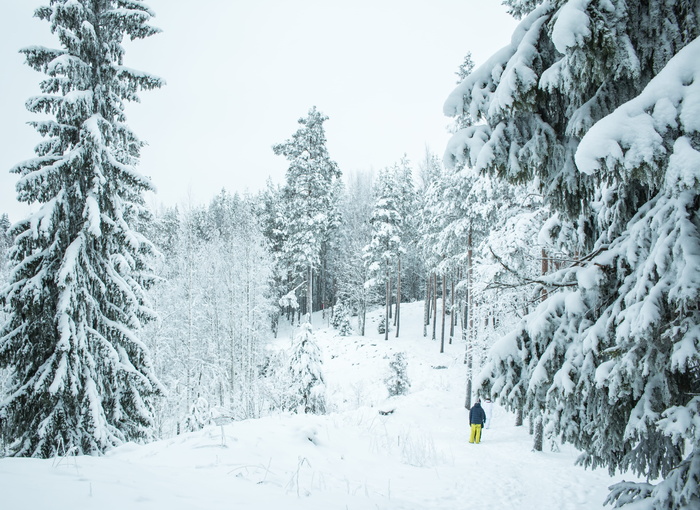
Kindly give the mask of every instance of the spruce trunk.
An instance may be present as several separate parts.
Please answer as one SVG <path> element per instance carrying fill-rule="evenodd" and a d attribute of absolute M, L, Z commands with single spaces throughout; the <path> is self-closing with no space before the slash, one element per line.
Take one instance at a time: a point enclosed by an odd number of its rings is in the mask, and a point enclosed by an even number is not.
<path fill-rule="evenodd" d="M 446 287 L 447 289 L 446 280 L 446 276 L 443 272 L 442 281 L 442 310 L 441 315 L 442 319 L 441 330 L 441 336 L 440 353 L 444 353 L 445 338 L 446 308 Z"/>
<path fill-rule="evenodd" d="M 432 290 L 433 298 L 432 300 L 433 316 L 432 340 L 436 340 L 436 335 L 437 313 L 437 274 L 433 274 L 432 278 L 433 292 Z"/>
<path fill-rule="evenodd" d="M 395 324 L 396 328 L 396 332 L 395 337 L 399 338 L 400 320 L 400 314 L 401 292 L 401 259 L 399 256 L 398 260 L 397 283 L 397 292 L 396 311 Z"/>
<path fill-rule="evenodd" d="M 455 288 L 454 277 L 455 276 L 451 275 L 451 290 L 450 323 L 449 344 L 451 345 L 453 340 L 454 334 L 454 330 L 456 314 L 454 313 L 455 305 Z"/>
<path fill-rule="evenodd" d="M 309 265 L 308 271 L 307 290 L 306 309 L 305 311 L 308 316 L 307 322 L 311 323 L 312 306 L 313 300 L 312 302 L 313 295 L 312 297 L 313 287 L 313 267 Z"/>
<path fill-rule="evenodd" d="M 430 279 L 429 274 L 426 278 L 426 287 L 424 307 L 424 313 L 423 336 L 427 338 L 427 327 L 429 323 L 430 319 L 430 312 L 431 292 Z"/>
<path fill-rule="evenodd" d="M 386 272 L 385 295 L 385 341 L 389 341 L 388 340 L 390 313 L 390 288 L 389 267 L 389 263 L 387 260 L 386 267 Z"/>

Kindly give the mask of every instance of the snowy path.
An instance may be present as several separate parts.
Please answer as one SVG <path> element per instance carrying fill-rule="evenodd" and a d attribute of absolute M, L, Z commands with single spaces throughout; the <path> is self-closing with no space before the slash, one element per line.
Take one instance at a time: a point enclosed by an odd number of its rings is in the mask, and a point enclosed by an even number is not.
<path fill-rule="evenodd" d="M 440 355 L 437 344 L 422 337 L 420 304 L 406 306 L 402 338 L 385 342 L 377 336 L 340 338 L 317 327 L 330 399 L 337 410 L 328 416 L 281 415 L 234 423 L 224 428 L 226 446 L 222 446 L 221 428 L 213 426 L 199 432 L 143 446 L 126 445 L 101 458 L 84 457 L 48 460 L 26 459 L 0 459 L 0 506 L 3 510 L 64 509 L 127 509 L 208 510 L 229 509 L 450 510 L 476 507 L 497 510 L 588 510 L 601 508 L 609 486 L 614 480 L 601 470 L 591 472 L 573 465 L 577 454 L 565 446 L 560 453 L 532 452 L 527 427 L 513 427 L 514 417 L 495 407 L 493 426 L 485 431 L 481 445 L 468 444 L 468 413 L 463 407 L 464 367 L 461 363 L 463 347 L 457 342 Z M 409 395 L 386 402 L 383 380 L 390 355 L 398 349 L 407 353 L 412 387 Z M 396 407 L 392 415 L 379 415 L 378 406 Z"/>

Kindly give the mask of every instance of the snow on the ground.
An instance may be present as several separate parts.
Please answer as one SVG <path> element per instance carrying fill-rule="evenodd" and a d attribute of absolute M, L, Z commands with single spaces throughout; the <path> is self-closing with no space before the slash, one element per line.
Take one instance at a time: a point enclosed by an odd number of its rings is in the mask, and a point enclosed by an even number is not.
<path fill-rule="evenodd" d="M 363 509 L 432 509 L 489 508 L 495 510 L 589 510 L 602 507 L 609 485 L 622 477 L 610 478 L 604 470 L 588 471 L 574 465 L 577 453 L 565 445 L 558 453 L 531 451 L 532 441 L 526 427 L 514 427 L 514 417 L 496 406 L 492 426 L 484 431 L 481 445 L 468 444 L 468 416 L 464 407 L 465 367 L 463 363 L 464 347 L 460 341 L 445 345 L 446 353 L 439 354 L 439 343 L 422 336 L 422 303 L 402 305 L 401 338 L 385 340 L 376 331 L 377 311 L 368 322 L 367 337 L 338 337 L 320 316 L 314 317 L 314 328 L 324 356 L 324 369 L 332 412 L 327 416 L 280 415 L 210 427 L 198 432 L 146 445 L 127 444 L 101 457 L 73 457 L 44 460 L 20 458 L 0 458 L 0 508 L 6 510 L 161 509 L 165 510 L 270 509 L 342 510 Z M 390 359 L 398 349 L 406 353 L 412 387 L 409 395 L 387 400 L 384 382 Z M 290 329 L 280 335 L 279 343 L 289 342 Z M 383 415 L 377 411 L 393 409 L 393 414 Z"/>

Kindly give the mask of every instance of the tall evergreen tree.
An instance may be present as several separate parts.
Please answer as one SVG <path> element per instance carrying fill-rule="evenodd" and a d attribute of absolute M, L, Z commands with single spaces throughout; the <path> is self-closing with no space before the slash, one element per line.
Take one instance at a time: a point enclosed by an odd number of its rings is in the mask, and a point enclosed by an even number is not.
<path fill-rule="evenodd" d="M 321 352 L 315 340 L 311 324 L 307 323 L 301 324 L 299 332 L 295 336 L 289 361 L 288 368 L 290 376 L 290 402 L 292 411 L 303 414 L 325 414 L 327 410 L 326 403 L 326 388 L 322 370 L 322 361 Z"/>
<path fill-rule="evenodd" d="M 326 138 L 323 124 L 328 118 L 312 106 L 306 118 L 302 118 L 298 121 L 302 126 L 290 139 L 273 147 L 275 154 L 285 156 L 290 164 L 286 176 L 286 184 L 283 190 L 285 237 L 283 248 L 297 276 L 306 281 L 306 314 L 313 311 L 313 292 L 314 274 L 317 274 L 321 265 L 324 246 L 328 243 L 330 232 L 338 226 L 339 219 L 336 205 L 335 184 L 342 174 L 337 165 L 330 157 L 326 147 Z"/>
<path fill-rule="evenodd" d="M 542 410 L 563 438 L 585 451 L 580 460 L 585 466 L 607 466 L 611 472 L 630 469 L 651 479 L 663 479 L 658 485 L 622 483 L 613 488 L 609 501 L 619 507 L 632 503 L 655 509 L 696 508 L 700 503 L 700 442 L 698 438 L 700 367 L 698 300 L 700 296 L 699 135 L 696 106 L 700 100 L 698 56 L 700 9 L 696 0 L 674 0 L 663 2 L 507 0 L 514 13 L 524 17 L 510 44 L 467 78 L 448 100 L 445 111 L 456 116 L 466 111 L 482 122 L 457 132 L 449 148 L 451 163 L 465 162 L 514 182 L 536 178 L 551 210 L 576 222 L 580 249 L 588 250 L 569 267 L 546 279 L 551 291 L 535 312 L 494 348 L 490 384 L 509 393 L 498 395 L 507 401 L 514 395 L 531 410 Z M 512 385 L 520 377 L 522 386 Z"/>
<path fill-rule="evenodd" d="M 36 148 L 37 157 L 17 165 L 12 171 L 21 176 L 17 185 L 19 201 L 42 204 L 38 212 L 14 226 L 15 244 L 11 251 L 12 274 L 0 299 L 10 315 L 0 331 L 0 366 L 9 368 L 13 378 L 3 407 L 12 455 L 45 457 L 64 452 L 98 453 L 122 442 L 149 438 L 152 426 L 152 400 L 159 390 L 146 347 L 139 338 L 139 328 L 154 317 L 144 292 L 151 283 L 147 262 L 153 245 L 130 225 L 145 212 L 141 193 L 153 189 L 150 181 L 135 170 L 142 144 L 125 123 L 124 102 L 138 100 L 137 92 L 162 86 L 160 78 L 123 66 L 123 37 L 144 38 L 159 32 L 148 24 L 154 13 L 139 0 L 52 0 L 50 5 L 36 9 L 35 16 L 48 22 L 61 44 L 61 50 L 35 46 L 23 49 L 28 66 L 47 75 L 41 83 L 42 94 L 27 101 L 27 109 L 53 118 L 32 123 L 44 139 Z"/>
<path fill-rule="evenodd" d="M 396 167 L 384 169 L 380 172 L 375 188 L 375 204 L 370 221 L 372 228 L 372 239 L 366 247 L 364 256 L 371 278 L 368 283 L 372 285 L 383 285 L 385 297 L 384 334 L 387 341 L 389 330 L 389 313 L 391 304 L 392 288 L 391 280 L 402 250 L 402 226 L 401 205 L 399 199 Z"/>

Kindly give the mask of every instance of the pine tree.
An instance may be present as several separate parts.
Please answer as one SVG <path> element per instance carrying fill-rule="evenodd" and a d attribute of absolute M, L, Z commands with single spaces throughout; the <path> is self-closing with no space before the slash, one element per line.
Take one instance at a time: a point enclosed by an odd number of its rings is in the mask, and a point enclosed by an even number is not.
<path fill-rule="evenodd" d="M 452 163 L 464 162 L 513 182 L 537 178 L 547 205 L 579 233 L 578 250 L 588 250 L 569 267 L 543 279 L 549 295 L 513 333 L 514 342 L 495 351 L 491 384 L 504 388 L 521 377 L 526 409 L 543 412 L 560 436 L 585 452 L 579 461 L 587 466 L 633 471 L 652 480 L 662 478 L 658 485 L 625 483 L 614 486 L 608 502 L 622 507 L 633 502 L 651 508 L 686 509 L 700 505 L 700 445 L 695 427 L 700 413 L 698 327 L 700 228 L 699 206 L 700 128 L 693 108 L 700 98 L 698 58 L 700 29 L 697 3 L 684 0 L 630 4 L 626 2 L 544 2 L 508 0 L 513 12 L 524 17 L 510 44 L 465 80 L 446 103 L 446 111 L 455 114 L 467 111 L 485 123 L 462 129 L 452 140 L 449 151 Z M 503 356 L 520 359 L 508 364 Z"/>
<path fill-rule="evenodd" d="M 401 241 L 403 220 L 399 194 L 396 191 L 400 189 L 397 178 L 397 167 L 384 169 L 380 172 L 375 189 L 375 204 L 370 221 L 372 228 L 372 238 L 370 244 L 365 247 L 365 253 L 364 258 L 371 276 L 368 285 L 384 286 L 385 301 L 384 330 L 385 340 L 388 340 L 389 324 L 389 312 L 391 304 L 392 291 L 391 278 L 403 249 Z"/>
<path fill-rule="evenodd" d="M 144 440 L 151 436 L 153 399 L 160 389 L 149 359 L 149 352 L 138 336 L 139 328 L 153 318 L 144 290 L 151 284 L 147 262 L 153 246 L 130 226 L 145 212 L 141 193 L 153 189 L 150 181 L 135 171 L 142 143 L 125 125 L 124 101 L 136 101 L 138 91 L 161 87 L 161 79 L 123 66 L 122 37 L 144 38 L 159 32 L 147 23 L 154 14 L 138 0 L 108 0 L 90 1 L 56 0 L 34 12 L 37 17 L 50 23 L 63 48 L 56 49 L 34 46 L 22 50 L 30 67 L 48 76 L 41 84 L 42 94 L 27 101 L 28 110 L 53 117 L 32 124 L 45 139 L 36 148 L 37 157 L 17 165 L 19 201 L 42 204 L 40 210 L 14 227 L 15 244 L 11 253 L 12 273 L 4 294 L 0 298 L 10 315 L 0 331 L 0 366 L 10 368 L 13 378 L 1 412 L 6 414 L 6 430 L 12 441 L 10 455 L 46 457 L 64 452 L 98 453 L 125 441 Z"/>
<path fill-rule="evenodd" d="M 290 164 L 286 176 L 286 184 L 283 190 L 284 212 L 284 240 L 283 249 L 292 269 L 301 280 L 306 280 L 306 313 L 311 314 L 313 310 L 313 289 L 314 273 L 320 270 L 324 245 L 328 242 L 331 231 L 337 228 L 339 220 L 336 207 L 335 184 L 342 174 L 337 165 L 329 156 L 326 146 L 326 138 L 323 123 L 329 119 L 314 107 L 309 110 L 307 117 L 298 120 L 302 126 L 290 139 L 273 147 L 275 154 L 285 156 Z"/>
<path fill-rule="evenodd" d="M 395 191 L 399 214 L 401 218 L 400 240 L 401 246 L 397 253 L 396 286 L 396 303 L 395 314 L 396 338 L 400 334 L 400 307 L 402 299 L 402 289 L 405 285 L 404 275 L 407 271 L 406 261 L 411 259 L 405 255 L 409 252 L 408 248 L 416 245 L 418 241 L 418 216 L 416 212 L 417 199 L 410 161 L 405 155 L 394 168 L 396 186 Z M 412 249 L 411 254 L 416 252 Z"/>

